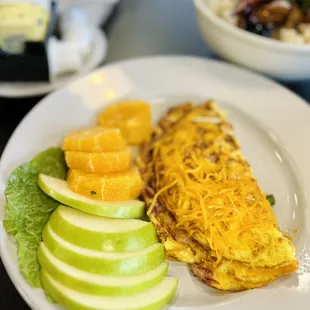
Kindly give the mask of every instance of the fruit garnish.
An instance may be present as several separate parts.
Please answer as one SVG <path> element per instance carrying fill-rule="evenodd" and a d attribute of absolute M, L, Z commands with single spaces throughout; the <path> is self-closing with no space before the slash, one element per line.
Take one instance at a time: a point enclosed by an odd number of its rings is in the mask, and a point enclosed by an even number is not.
<path fill-rule="evenodd" d="M 99 119 L 99 124 L 104 127 L 116 127 L 120 129 L 123 136 L 129 145 L 138 145 L 148 140 L 151 132 L 151 110 L 150 105 L 143 101 L 123 101 L 123 102 L 112 105 L 108 107 L 100 114 Z"/>
<path fill-rule="evenodd" d="M 106 202 L 97 200 L 78 194 L 74 192 L 68 187 L 68 183 L 66 181 L 48 176 L 43 174 L 39 174 L 38 183 L 40 187 L 45 193 L 61 203 L 90 214 L 107 217 L 124 219 L 131 218 L 142 218 L 144 215 L 144 202 L 137 200 L 131 200 L 110 202 Z M 93 194 L 95 193 L 93 190 Z"/>
<path fill-rule="evenodd" d="M 66 162 L 69 168 L 81 170 L 88 172 L 99 173 L 103 174 L 113 172 L 119 172 L 127 170 L 129 168 L 131 160 L 131 150 L 128 146 L 124 150 L 115 152 L 99 152 L 101 153 L 93 152 L 86 152 L 66 151 L 65 154 Z"/>
<path fill-rule="evenodd" d="M 168 270 L 168 263 L 164 262 L 164 249 L 162 244 L 158 242 L 155 228 L 152 223 L 134 219 L 114 219 L 92 215 L 74 209 L 66 206 L 59 206 L 53 213 L 43 232 L 43 240 L 40 244 L 38 251 L 38 259 L 41 265 L 41 281 L 45 290 L 56 302 L 69 309 L 116 309 L 120 310 L 129 309 L 158 309 L 164 307 L 173 297 L 177 287 L 178 279 L 166 277 Z M 39 175 L 39 184 L 42 180 L 46 183 L 52 182 L 51 194 L 60 184 L 66 182 L 46 176 Z"/>
<path fill-rule="evenodd" d="M 168 263 L 164 262 L 154 269 L 143 274 L 128 276 L 117 276 L 99 275 L 81 270 L 70 265 L 64 262 L 51 253 L 44 243 L 41 243 L 38 253 L 39 260 L 43 269 L 53 276 L 57 280 L 61 280 L 62 284 L 78 292 L 92 295 L 103 296 L 113 296 L 116 298 L 123 296 L 130 296 L 147 290 L 153 287 L 164 279 L 168 270 Z"/>
<path fill-rule="evenodd" d="M 73 131 L 67 134 L 65 138 L 62 146 L 63 150 L 68 151 L 98 152 L 111 152 L 124 150 L 126 146 L 126 142 L 122 136 L 120 129 L 116 128 L 104 128 L 99 126 L 93 128 Z"/>
<path fill-rule="evenodd" d="M 91 310 L 95 309 L 100 310 L 122 310 L 126 309 L 133 310 L 162 309 L 172 300 L 176 292 L 178 283 L 178 279 L 170 277 L 165 278 L 152 288 L 143 292 L 126 297 L 96 296 L 89 294 L 76 292 L 75 290 L 69 288 L 59 281 L 55 280 L 54 276 L 43 269 L 41 278 L 44 289 L 55 299 L 68 309 L 80 309 Z"/>
<path fill-rule="evenodd" d="M 164 249 L 162 243 L 157 243 L 137 251 L 118 253 L 107 253 L 107 252 L 92 250 L 77 246 L 63 239 L 56 234 L 48 223 L 43 231 L 43 241 L 51 253 L 59 259 L 71 266 L 87 272 L 94 273 L 98 275 L 117 276 L 135 275 L 147 272 L 159 266 L 164 260 Z"/>
<path fill-rule="evenodd" d="M 58 234 L 63 239 L 71 243 L 84 248 L 107 252 L 128 252 L 140 250 L 158 242 L 156 232 L 154 225 L 150 222 L 143 221 L 138 219 L 118 219 L 88 214 L 79 210 L 61 205 L 55 211 L 50 218 L 49 223 L 54 232 Z"/>
<path fill-rule="evenodd" d="M 70 189 L 75 192 L 94 199 L 106 201 L 123 201 L 137 198 L 141 192 L 143 185 L 138 169 L 136 167 L 132 167 L 126 171 L 106 174 L 103 175 L 85 172 L 80 170 L 72 169 L 69 171 L 68 178 L 68 184 Z"/>

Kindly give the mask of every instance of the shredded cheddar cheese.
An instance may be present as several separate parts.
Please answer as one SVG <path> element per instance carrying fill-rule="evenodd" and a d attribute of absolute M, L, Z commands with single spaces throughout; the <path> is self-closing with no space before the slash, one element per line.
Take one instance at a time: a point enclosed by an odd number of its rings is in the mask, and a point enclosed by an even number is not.
<path fill-rule="evenodd" d="M 291 243 L 287 244 L 292 251 L 291 255 L 274 249 L 273 245 L 288 241 L 279 230 L 274 214 L 265 194 L 260 188 L 257 181 L 254 177 L 251 168 L 240 151 L 239 142 L 234 138 L 231 124 L 225 119 L 225 115 L 212 102 L 205 106 L 201 106 L 191 109 L 187 114 L 177 121 L 173 120 L 169 126 L 157 136 L 152 147 L 152 162 L 156 183 L 156 193 L 148 210 L 148 214 L 151 214 L 155 205 L 159 201 L 175 216 L 177 223 L 176 227 L 185 229 L 190 236 L 206 248 L 210 249 L 218 263 L 223 258 L 241 261 L 254 266 L 267 266 L 266 257 L 270 256 L 271 246 L 274 252 L 271 254 L 276 257 L 272 264 L 275 266 L 288 259 L 287 254 L 292 259 L 294 252 Z"/>

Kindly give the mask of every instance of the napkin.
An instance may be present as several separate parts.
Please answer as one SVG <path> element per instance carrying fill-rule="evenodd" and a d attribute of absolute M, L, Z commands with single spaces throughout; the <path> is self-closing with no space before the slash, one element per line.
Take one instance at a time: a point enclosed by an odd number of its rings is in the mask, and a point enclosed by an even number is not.
<path fill-rule="evenodd" d="M 119 0 L 59 0 L 58 3 L 58 7 L 61 13 L 71 7 L 77 7 L 83 10 L 89 19 L 92 23 L 98 26 L 106 21 L 109 17 L 112 12 L 114 7 L 118 4 Z"/>
<path fill-rule="evenodd" d="M 82 67 L 85 60 L 89 55 L 94 37 L 93 27 L 98 27 L 108 19 L 114 7 L 120 0 L 95 0 L 91 1 L 81 0 L 62 0 L 58 2 L 58 9 L 60 17 L 60 23 L 59 28 L 63 38 L 59 41 L 55 36 L 49 40 L 48 47 L 48 54 L 50 78 L 54 80 L 61 74 L 69 72 L 76 72 Z"/>

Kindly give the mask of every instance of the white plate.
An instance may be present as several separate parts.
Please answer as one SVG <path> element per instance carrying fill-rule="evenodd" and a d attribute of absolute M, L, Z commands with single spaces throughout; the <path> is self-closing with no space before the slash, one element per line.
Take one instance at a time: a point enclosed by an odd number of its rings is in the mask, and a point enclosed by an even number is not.
<path fill-rule="evenodd" d="M 7 97 L 17 98 L 33 96 L 37 96 L 44 95 L 57 89 L 78 78 L 87 74 L 96 68 L 101 65 L 106 56 L 108 43 L 106 37 L 104 33 L 101 29 L 94 26 L 92 31 L 94 32 L 94 41 L 89 55 L 80 71 L 73 74 L 60 77 L 51 83 L 45 82 L 21 83 L 0 83 L 0 96 Z"/>
<path fill-rule="evenodd" d="M 286 89 L 263 77 L 224 63 L 188 57 L 157 57 L 130 61 L 104 67 L 87 77 L 83 78 L 43 99 L 25 118 L 14 133 L 3 154 L 0 165 L 0 183 L 3 192 L 5 180 L 14 167 L 31 158 L 40 151 L 59 144 L 66 132 L 81 126 L 94 124 L 97 113 L 106 105 L 114 101 L 127 97 L 145 98 L 153 104 L 153 114 L 156 119 L 169 105 L 186 99 L 215 98 L 228 110 L 242 144 L 243 151 L 254 168 L 255 173 L 266 192 L 275 194 L 277 201 L 275 209 L 281 228 L 288 232 L 298 229 L 293 235 L 301 268 L 297 274 L 282 278 L 261 289 L 238 293 L 223 293 L 204 286 L 189 274 L 186 265 L 179 263 L 171 264 L 170 273 L 181 277 L 177 299 L 168 307 L 172 309 L 214 309 L 246 310 L 271 310 L 275 309 L 290 310 L 294 308 L 301 310 L 309 309 L 310 291 L 310 242 L 309 233 L 310 223 L 309 204 L 305 196 L 310 194 L 310 110 L 304 101 Z M 26 284 L 18 270 L 15 245 L 1 228 L 1 255 L 6 268 L 13 282 L 21 294 L 31 307 L 36 310 L 54 310 L 58 308 L 47 301 L 42 291 L 33 289 Z M 3 218 L 4 201 L 3 196 L 0 209 Z"/>

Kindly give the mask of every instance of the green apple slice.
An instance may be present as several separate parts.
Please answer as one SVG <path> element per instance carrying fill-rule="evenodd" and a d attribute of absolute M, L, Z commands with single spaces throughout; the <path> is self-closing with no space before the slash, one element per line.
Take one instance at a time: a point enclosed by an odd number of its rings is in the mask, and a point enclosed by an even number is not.
<path fill-rule="evenodd" d="M 145 248 L 158 242 L 155 228 L 152 223 L 136 219 L 114 219 L 92 215 L 66 206 L 59 206 L 53 213 L 49 220 L 49 224 L 55 233 L 65 240 L 81 247 L 106 252 L 123 252 L 136 251 Z"/>
<path fill-rule="evenodd" d="M 144 214 L 144 202 L 136 200 L 132 200 L 123 202 L 107 202 L 95 200 L 76 193 L 71 190 L 68 186 L 66 181 L 55 178 L 42 174 L 40 174 L 38 178 L 38 185 L 45 193 L 61 203 L 91 214 L 108 217 L 115 218 L 141 218 Z"/>
<path fill-rule="evenodd" d="M 177 289 L 178 279 L 170 277 L 165 278 L 154 287 L 141 293 L 125 297 L 113 296 L 96 296 L 83 293 L 77 291 L 69 288 L 56 280 L 43 268 L 41 272 L 41 278 L 42 284 L 47 293 L 51 295 L 57 302 L 68 309 L 81 310 L 156 310 L 161 309 L 170 302 L 173 298 Z"/>
<path fill-rule="evenodd" d="M 38 252 L 38 258 L 42 267 L 58 281 L 70 288 L 85 293 L 106 296 L 126 296 L 142 292 L 154 286 L 162 280 L 166 276 L 168 269 L 168 263 L 164 262 L 154 269 L 141 275 L 129 276 L 110 276 L 98 275 L 80 270 L 69 265 L 56 258 L 48 249 L 44 243 L 41 243 Z"/>
<path fill-rule="evenodd" d="M 51 252 L 53 254 L 59 259 L 72 266 L 88 272 L 104 275 L 112 275 L 116 276 L 133 275 L 144 273 L 149 271 L 159 266 L 164 260 L 164 250 L 162 244 L 157 243 L 146 248 L 138 251 L 122 253 L 108 253 L 82 248 L 68 242 L 57 235 L 51 228 L 50 224 L 47 224 L 43 231 L 43 241 Z"/>

